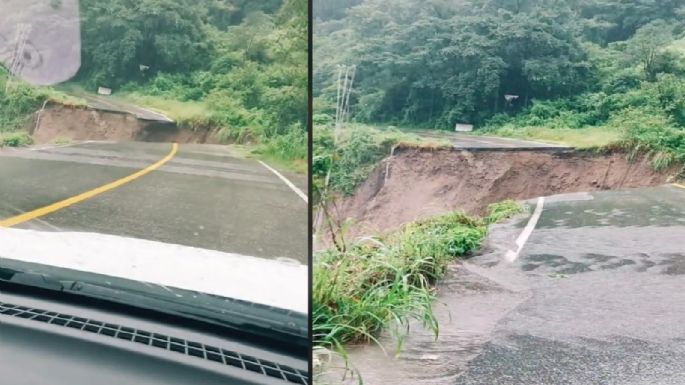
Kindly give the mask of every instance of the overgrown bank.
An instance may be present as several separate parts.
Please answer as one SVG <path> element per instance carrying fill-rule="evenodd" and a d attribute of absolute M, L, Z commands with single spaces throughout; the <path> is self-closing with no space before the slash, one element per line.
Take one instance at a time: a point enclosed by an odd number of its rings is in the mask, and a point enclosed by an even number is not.
<path fill-rule="evenodd" d="M 3 139 L 4 145 L 23 145 L 28 143 L 28 136 L 24 130 L 36 111 L 45 103 L 51 103 L 69 106 L 80 106 L 86 104 L 82 100 L 72 97 L 48 87 L 34 87 L 22 81 L 12 78 L 4 67 L 0 64 L 0 136 L 4 138 L 25 138 L 23 139 Z"/>
<path fill-rule="evenodd" d="M 432 307 L 435 293 L 433 284 L 442 277 L 448 264 L 456 258 L 467 256 L 479 247 L 487 232 L 487 226 L 521 212 L 524 208 L 515 202 L 507 201 L 489 206 L 487 215 L 483 218 L 467 216 L 459 211 L 411 223 L 398 230 L 381 237 L 358 240 L 349 245 L 341 243 L 336 247 L 316 254 L 314 260 L 313 293 L 313 333 L 315 346 L 344 352 L 345 344 L 375 340 L 382 328 L 392 327 L 401 342 L 409 320 L 420 320 L 438 335 L 438 326 L 432 312 Z"/>
<path fill-rule="evenodd" d="M 393 148 L 402 145 L 427 148 L 450 148 L 450 142 L 438 139 L 427 140 L 415 134 L 404 132 L 391 127 L 381 130 L 370 126 L 358 125 L 348 125 L 337 133 L 332 127 L 324 125 L 314 125 L 312 152 L 312 172 L 315 201 L 319 202 L 330 198 L 332 194 L 341 193 L 345 195 L 352 194 L 360 184 L 366 180 L 380 161 L 389 155 Z"/>

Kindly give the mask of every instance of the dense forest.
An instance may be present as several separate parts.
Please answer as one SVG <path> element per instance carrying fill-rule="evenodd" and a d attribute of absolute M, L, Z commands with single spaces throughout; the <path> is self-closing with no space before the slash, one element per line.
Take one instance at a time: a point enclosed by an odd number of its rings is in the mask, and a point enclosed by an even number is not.
<path fill-rule="evenodd" d="M 70 83 L 92 92 L 99 86 L 112 88 L 115 95 L 125 95 L 136 101 L 167 111 L 183 125 L 193 128 L 219 128 L 224 141 L 257 142 L 264 146 L 263 150 L 280 159 L 306 161 L 307 87 L 307 0 L 302 0 L 80 0 L 82 64 L 78 74 Z M 25 95 L 14 95 L 27 102 Z M 35 99 L 43 98 L 37 93 Z"/>
<path fill-rule="evenodd" d="M 484 126 L 514 121 L 521 125 L 553 125 L 574 128 L 604 124 L 623 117 L 657 120 L 661 125 L 685 126 L 685 39 L 685 0 L 462 0 L 458 1 L 440 0 L 320 0 L 315 2 L 314 83 L 318 123 L 329 121 L 335 105 L 338 63 L 358 65 L 351 101 L 352 119 L 361 122 L 393 124 L 448 129 L 461 122 Z"/>

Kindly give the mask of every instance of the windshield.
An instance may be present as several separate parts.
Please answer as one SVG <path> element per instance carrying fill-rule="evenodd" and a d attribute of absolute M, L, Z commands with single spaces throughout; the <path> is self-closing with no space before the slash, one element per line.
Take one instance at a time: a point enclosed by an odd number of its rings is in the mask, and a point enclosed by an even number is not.
<path fill-rule="evenodd" d="M 107 299 L 248 330 L 248 324 L 225 315 L 229 313 L 260 320 L 260 326 L 306 338 L 308 224 L 307 147 L 307 0 L 111 0 L 1 0 L 0 5 L 0 267 L 0 281 Z"/>

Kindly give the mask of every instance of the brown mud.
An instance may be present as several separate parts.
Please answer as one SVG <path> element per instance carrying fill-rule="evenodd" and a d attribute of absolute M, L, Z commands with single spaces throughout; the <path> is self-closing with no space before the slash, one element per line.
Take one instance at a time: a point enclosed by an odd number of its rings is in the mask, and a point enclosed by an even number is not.
<path fill-rule="evenodd" d="M 669 181 L 676 171 L 655 172 L 647 157 L 639 157 L 629 160 L 627 154 L 618 152 L 604 153 L 571 150 L 552 152 L 530 151 L 467 151 L 441 149 L 401 148 L 379 164 L 369 177 L 352 196 L 339 199 L 334 206 L 340 221 L 351 220 L 353 225 L 349 227 L 348 237 L 373 235 L 395 229 L 405 223 L 455 210 L 460 210 L 473 215 L 482 215 L 489 204 L 509 199 L 520 200 L 563 193 L 619 189 L 660 185 Z"/>
<path fill-rule="evenodd" d="M 156 121 L 143 120 L 129 113 L 97 110 L 89 107 L 78 107 L 58 105 L 48 105 L 44 110 L 35 113 L 33 118 L 26 127 L 37 144 L 54 143 L 55 141 L 68 139 L 73 141 L 88 140 L 140 141 L 161 142 L 196 143 L 219 143 L 219 139 L 215 130 L 205 129 L 192 130 L 178 127 L 175 123 Z"/>

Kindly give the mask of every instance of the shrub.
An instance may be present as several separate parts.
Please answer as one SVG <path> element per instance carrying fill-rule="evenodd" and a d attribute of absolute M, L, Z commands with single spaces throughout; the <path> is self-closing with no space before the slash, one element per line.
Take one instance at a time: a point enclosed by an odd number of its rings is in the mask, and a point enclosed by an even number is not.
<path fill-rule="evenodd" d="M 33 144 L 33 138 L 24 132 L 16 132 L 12 133 L 0 134 L 0 147 L 8 146 L 9 147 L 18 147 L 27 146 Z"/>
<path fill-rule="evenodd" d="M 513 200 L 506 200 L 501 202 L 495 203 L 489 205 L 487 211 L 488 213 L 485 219 L 488 224 L 496 223 L 510 218 L 517 214 L 524 212 L 526 209 L 526 207 Z"/>
<path fill-rule="evenodd" d="M 262 143 L 258 150 L 259 153 L 282 160 L 291 160 L 306 159 L 308 146 L 307 139 L 307 132 L 303 127 L 296 123 L 288 127 L 288 131 L 284 134 L 278 135 L 263 139 Z"/>
<path fill-rule="evenodd" d="M 603 79 L 602 84 L 602 90 L 607 94 L 624 93 L 628 91 L 639 87 L 644 78 L 644 74 L 636 68 L 632 67 L 624 69 L 618 71 L 609 73 L 606 79 Z"/>
<path fill-rule="evenodd" d="M 313 124 L 316 126 L 325 126 L 332 125 L 334 122 L 334 118 L 327 114 L 313 114 L 312 119 Z"/>
<path fill-rule="evenodd" d="M 411 223 L 385 237 L 361 240 L 344 251 L 333 249 L 318 253 L 314 258 L 313 295 L 313 330 L 315 346 L 335 349 L 344 353 L 344 344 L 365 341 L 374 341 L 381 330 L 389 327 L 399 339 L 398 351 L 411 319 L 421 321 L 438 336 L 438 325 L 432 311 L 434 296 L 433 284 L 445 274 L 447 265 L 456 258 L 467 256 L 477 249 L 486 235 L 487 224 L 509 217 L 524 209 L 515 202 L 509 201 L 490 206 L 487 220 L 471 217 L 458 211 Z"/>

